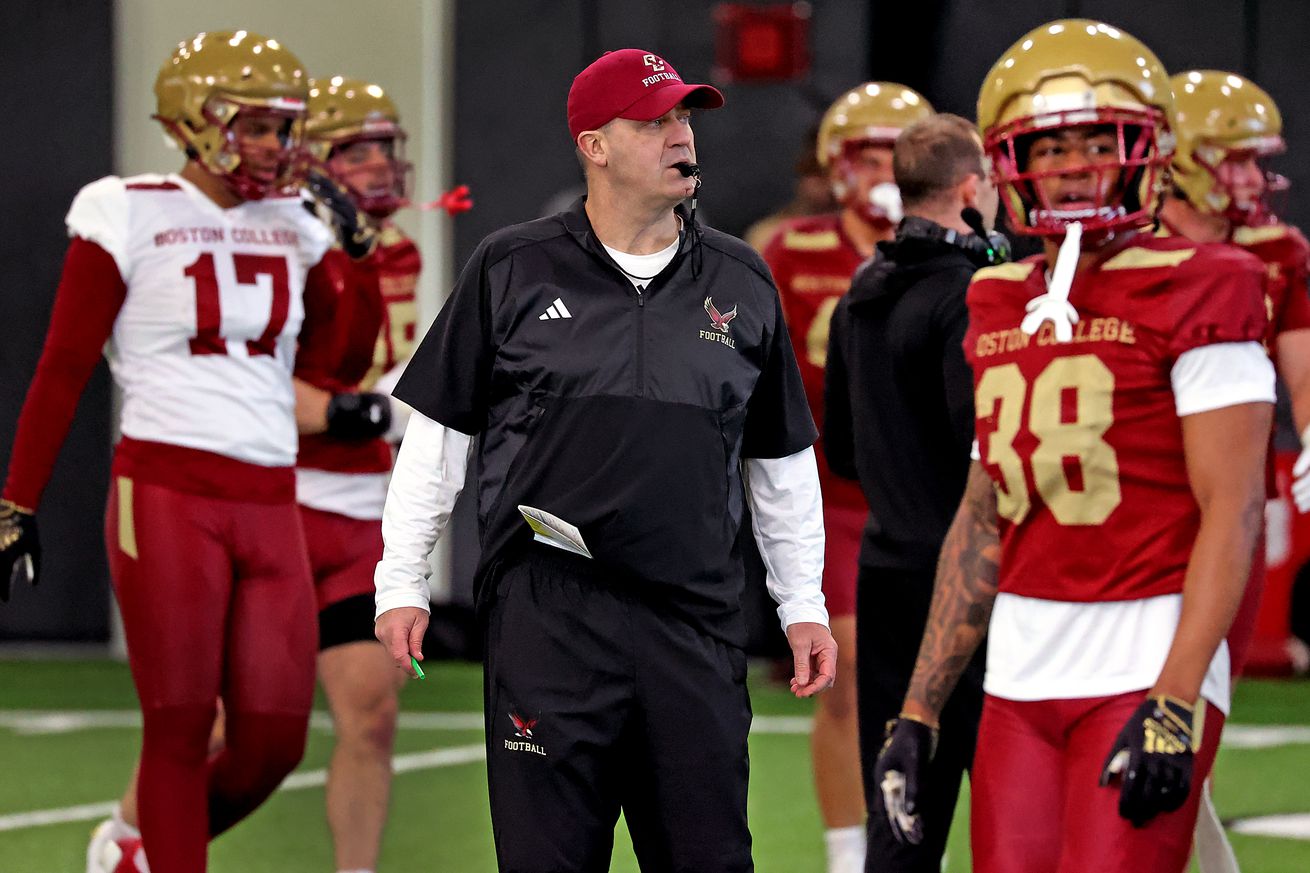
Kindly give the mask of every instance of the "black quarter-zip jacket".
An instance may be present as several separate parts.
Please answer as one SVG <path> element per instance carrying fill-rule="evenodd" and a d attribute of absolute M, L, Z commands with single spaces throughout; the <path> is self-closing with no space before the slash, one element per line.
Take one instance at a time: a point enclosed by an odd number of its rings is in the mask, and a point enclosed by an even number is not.
<path fill-rule="evenodd" d="M 716 636 L 740 645 L 744 636 L 739 607 L 743 575 L 734 543 L 743 517 L 744 493 L 738 464 L 742 458 L 782 458 L 810 446 L 817 437 L 771 275 L 760 257 L 742 241 L 698 224 L 684 236 L 673 260 L 639 292 L 603 249 L 586 216 L 583 198 L 567 211 L 496 232 L 481 242 L 396 388 L 395 395 L 426 416 L 460 432 L 480 436 L 477 497 L 481 554 L 475 590 L 481 602 L 497 563 L 530 543 L 532 535 L 517 508 L 521 503 L 545 510 L 577 526 L 595 559 L 637 595 L 654 597 Z M 692 220 L 680 206 L 685 228 Z"/>

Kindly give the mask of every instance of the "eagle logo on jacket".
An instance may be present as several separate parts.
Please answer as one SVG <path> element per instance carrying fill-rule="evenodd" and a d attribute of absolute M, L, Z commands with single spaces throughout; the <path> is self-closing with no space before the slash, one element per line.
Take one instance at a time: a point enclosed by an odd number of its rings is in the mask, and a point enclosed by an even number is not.
<path fill-rule="evenodd" d="M 704 301 L 704 307 L 710 318 L 711 323 L 714 328 L 726 334 L 729 332 L 729 324 L 737 315 L 738 312 L 736 304 L 730 311 L 721 314 L 713 302 L 712 297 L 707 296 Z"/>

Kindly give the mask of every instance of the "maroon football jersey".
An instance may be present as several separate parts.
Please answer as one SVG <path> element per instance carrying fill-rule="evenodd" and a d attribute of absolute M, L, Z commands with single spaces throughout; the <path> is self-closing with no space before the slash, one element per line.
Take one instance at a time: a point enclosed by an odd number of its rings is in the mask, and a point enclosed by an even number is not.
<path fill-rule="evenodd" d="M 815 424 L 822 430 L 824 378 L 830 321 L 838 300 L 849 288 L 852 276 L 864 259 L 843 231 L 838 213 L 787 220 L 765 248 L 763 254 L 779 288 L 784 314 Z M 815 447 L 825 503 L 858 508 L 867 506 L 858 484 L 834 475 L 829 471 L 820 441 Z"/>
<path fill-rule="evenodd" d="M 1076 276 L 1068 299 L 1080 315 L 1072 342 L 1057 343 L 1049 321 L 1032 337 L 1019 330 L 1027 302 L 1046 292 L 1045 256 L 980 270 L 966 296 L 971 320 L 964 348 L 974 373 L 979 455 L 997 490 L 1002 550 L 1000 591 L 1031 597 L 1082 602 L 1136 599 L 1179 592 L 1200 520 L 1189 485 L 1171 379 L 1174 362 L 1186 351 L 1214 343 L 1260 341 L 1266 328 L 1263 265 L 1255 258 L 1230 245 L 1198 245 L 1179 238 L 1142 235 Z"/>
<path fill-rule="evenodd" d="M 377 379 L 411 354 L 416 340 L 417 309 L 415 291 L 422 260 L 414 242 L 390 224 L 383 230 L 379 245 L 365 261 L 354 263 L 353 281 L 342 295 L 336 322 L 342 355 L 331 385 L 319 386 L 334 391 L 369 390 Z M 390 471 L 392 460 L 391 448 L 382 438 L 368 441 L 343 441 L 323 434 L 302 436 L 296 466 L 345 473 L 369 473 Z"/>
<path fill-rule="evenodd" d="M 1310 328 L 1310 294 L 1307 289 L 1307 278 L 1310 273 L 1310 244 L 1296 227 L 1281 224 L 1264 227 L 1238 228 L 1233 233 L 1233 243 L 1252 253 L 1266 264 L 1269 280 L 1267 284 L 1268 306 L 1267 312 L 1270 322 L 1270 341 L 1278 334 L 1286 331 Z"/>
<path fill-rule="evenodd" d="M 361 268 L 375 274 L 375 280 L 384 305 L 382 329 L 376 341 L 372 366 L 361 381 L 361 387 L 366 391 L 384 374 L 411 356 L 416 344 L 417 317 L 416 288 L 422 265 L 419 251 L 413 241 L 392 224 L 383 231 L 379 247 Z"/>

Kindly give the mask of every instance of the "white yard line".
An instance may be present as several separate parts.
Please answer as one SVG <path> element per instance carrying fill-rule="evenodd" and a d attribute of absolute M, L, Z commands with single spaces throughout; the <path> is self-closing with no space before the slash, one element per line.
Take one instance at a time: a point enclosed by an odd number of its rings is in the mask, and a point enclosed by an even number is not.
<path fill-rule="evenodd" d="M 134 711 L 0 711 L 0 727 L 27 734 L 46 734 L 106 728 L 129 729 L 140 727 L 140 714 Z M 0 832 L 64 823 L 92 821 L 110 816 L 115 803 L 111 801 L 60 808 L 0 815 Z M 1254 726 L 1230 725 L 1225 729 L 1224 742 L 1234 748 L 1263 748 L 1310 743 L 1310 726 Z M 479 743 L 395 756 L 392 771 L 403 773 L 474 763 L 485 759 L 485 746 Z M 1235 833 L 1284 838 L 1310 840 L 1310 813 L 1240 818 L 1227 825 Z M 478 730 L 484 725 L 481 712 L 437 713 L 403 713 L 400 718 L 401 728 L 435 730 Z M 806 717 L 758 716 L 752 724 L 752 733 L 794 735 L 807 733 L 812 721 Z M 300 790 L 324 786 L 327 774 L 324 768 L 294 773 L 285 780 L 280 790 Z M 316 729 L 330 730 L 331 724 L 327 713 L 315 712 L 312 723 Z"/>
<path fill-rule="evenodd" d="M 0 832 L 24 829 L 46 825 L 96 820 L 109 817 L 116 803 L 109 801 L 55 809 L 41 810 L 0 816 Z M 396 756 L 393 760 L 393 772 L 402 773 L 453 766 L 480 761 L 485 758 L 485 745 L 478 744 L 445 748 Z M 321 787 L 326 783 L 326 770 L 319 769 L 294 773 L 285 780 L 279 790 L 287 791 Z"/>
<path fill-rule="evenodd" d="M 1253 817 L 1234 820 L 1227 825 L 1229 830 L 1236 833 L 1289 839 L 1310 840 L 1310 813 L 1299 813 Z"/>
<path fill-rule="evenodd" d="M 111 801 L 55 809 L 41 810 L 0 816 L 0 832 L 23 829 L 40 826 L 72 822 L 91 821 L 107 818 L 111 815 L 116 803 Z"/>
<path fill-rule="evenodd" d="M 1310 725 L 1245 725 L 1237 724 L 1225 726 L 1221 741 L 1221 747 L 1233 749 L 1259 749 L 1280 746 L 1310 744 Z"/>
<path fill-rule="evenodd" d="M 73 711 L 42 711 L 0 710 L 0 729 L 7 728 L 21 735 L 44 735 L 103 729 L 138 729 L 142 726 L 140 712 L 135 710 Z M 483 714 L 471 712 L 418 712 L 400 714 L 401 728 L 435 730 L 483 730 Z M 316 711 L 311 718 L 311 729 L 330 732 L 332 728 L 331 717 L 326 711 Z"/>

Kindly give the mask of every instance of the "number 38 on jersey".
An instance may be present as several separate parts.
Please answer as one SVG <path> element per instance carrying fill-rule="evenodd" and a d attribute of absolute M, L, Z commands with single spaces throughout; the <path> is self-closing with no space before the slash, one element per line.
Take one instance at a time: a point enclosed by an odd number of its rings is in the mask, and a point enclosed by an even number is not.
<path fill-rule="evenodd" d="M 1094 354 L 1054 358 L 1029 382 L 1015 362 L 987 368 L 976 383 L 976 412 L 981 432 L 986 421 L 992 429 L 981 460 L 999 473 L 997 487 L 999 515 L 1015 524 L 1023 521 L 1033 507 L 1033 489 L 1061 525 L 1101 525 L 1122 501 L 1118 457 L 1104 436 L 1113 423 L 1114 373 Z"/>

